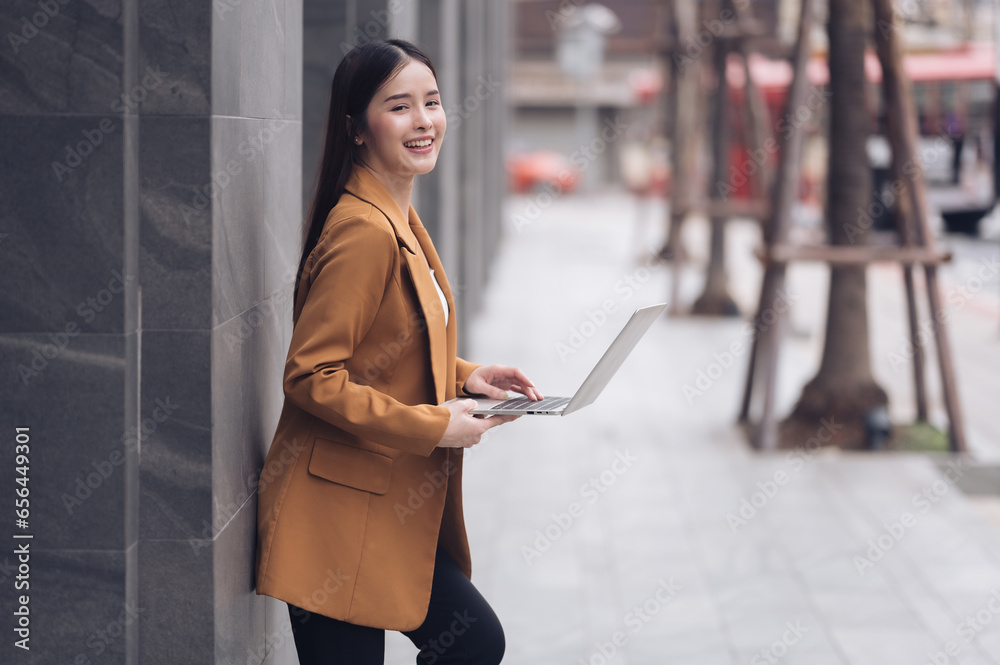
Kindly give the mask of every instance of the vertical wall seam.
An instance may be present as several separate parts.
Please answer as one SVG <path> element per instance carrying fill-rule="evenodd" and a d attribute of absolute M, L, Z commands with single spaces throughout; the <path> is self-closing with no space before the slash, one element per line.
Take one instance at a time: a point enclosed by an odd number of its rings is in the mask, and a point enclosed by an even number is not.
<path fill-rule="evenodd" d="M 139 235 L 139 144 L 138 109 L 127 104 L 122 116 L 123 146 L 122 194 L 123 198 L 123 249 L 125 285 L 124 315 L 125 357 L 125 431 L 134 431 L 141 438 L 140 420 L 141 398 L 141 292 L 138 277 Z M 140 444 L 124 451 L 124 520 L 125 602 L 127 606 L 138 609 L 139 567 L 138 553 L 139 535 L 139 457 L 141 446 L 141 439 Z M 138 0 L 122 0 L 123 53 L 122 62 L 122 92 L 134 89 L 138 82 L 139 61 Z M 127 622 L 125 638 L 125 665 L 139 665 L 139 621 Z"/>

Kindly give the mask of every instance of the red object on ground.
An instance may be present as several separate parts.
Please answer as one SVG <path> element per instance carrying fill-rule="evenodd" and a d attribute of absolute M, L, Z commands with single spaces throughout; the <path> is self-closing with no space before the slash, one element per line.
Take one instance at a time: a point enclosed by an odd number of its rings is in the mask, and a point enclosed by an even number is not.
<path fill-rule="evenodd" d="M 554 151 L 540 150 L 512 155 L 507 160 L 507 170 L 511 191 L 518 193 L 529 192 L 538 188 L 547 187 L 559 192 L 572 192 L 579 182 L 580 172 L 565 155 Z"/>

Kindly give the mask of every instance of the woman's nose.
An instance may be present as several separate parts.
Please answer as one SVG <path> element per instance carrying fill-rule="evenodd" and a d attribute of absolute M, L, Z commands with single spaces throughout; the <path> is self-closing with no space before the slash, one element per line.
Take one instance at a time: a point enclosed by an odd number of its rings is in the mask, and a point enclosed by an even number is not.
<path fill-rule="evenodd" d="M 414 114 L 414 127 L 420 129 L 425 129 L 429 127 L 431 123 L 430 116 L 425 106 L 418 106 Z"/>

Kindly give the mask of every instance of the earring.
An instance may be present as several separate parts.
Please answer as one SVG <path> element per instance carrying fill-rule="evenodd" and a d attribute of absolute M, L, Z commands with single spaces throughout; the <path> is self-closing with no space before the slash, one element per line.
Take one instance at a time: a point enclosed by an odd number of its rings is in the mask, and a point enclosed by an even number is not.
<path fill-rule="evenodd" d="M 354 141 L 356 144 L 360 144 L 361 142 L 361 141 L 360 137 L 356 136 L 354 137 Z"/>

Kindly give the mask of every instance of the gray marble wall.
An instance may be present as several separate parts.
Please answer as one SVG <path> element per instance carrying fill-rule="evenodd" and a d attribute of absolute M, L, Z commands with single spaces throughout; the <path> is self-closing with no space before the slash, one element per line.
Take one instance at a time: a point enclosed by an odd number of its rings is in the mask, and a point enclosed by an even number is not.
<path fill-rule="evenodd" d="M 28 427 L 29 520 L 30 574 L 28 591 L 30 652 L 3 641 L 1 661 L 14 663 L 168 663 L 263 662 L 269 607 L 253 593 L 255 482 L 280 406 L 280 374 L 290 329 L 290 296 L 301 233 L 301 0 L 99 0 L 6 1 L 0 5 L 0 272 L 0 395 L 4 404 L 0 493 L 10 499 L 15 489 L 15 427 Z M 0 557 L 4 607 L 15 607 L 13 547 Z M 7 532 L 15 529 L 10 513 L 2 519 Z"/>
<path fill-rule="evenodd" d="M 360 39 L 399 33 L 423 44 L 437 61 L 450 125 L 439 169 L 422 181 L 415 202 L 441 253 L 459 303 L 463 330 L 481 295 L 501 221 L 504 101 L 502 81 L 507 3 L 472 0 L 6 0 L 0 6 L 0 390 L 2 413 L 0 496 L 12 498 L 25 450 L 30 493 L 26 528 L 17 528 L 10 512 L 2 519 L 8 543 L 29 544 L 29 588 L 15 591 L 18 561 L 10 546 L 0 552 L 0 586 L 4 607 L 17 608 L 17 595 L 28 595 L 30 650 L 0 645 L 1 662 L 97 664 L 296 663 L 285 603 L 254 594 L 255 484 L 281 408 L 281 370 L 290 336 L 291 294 L 299 257 L 306 192 L 313 179 L 333 71 L 344 49 Z M 28 449 L 17 449 L 16 428 L 25 428 Z"/>

